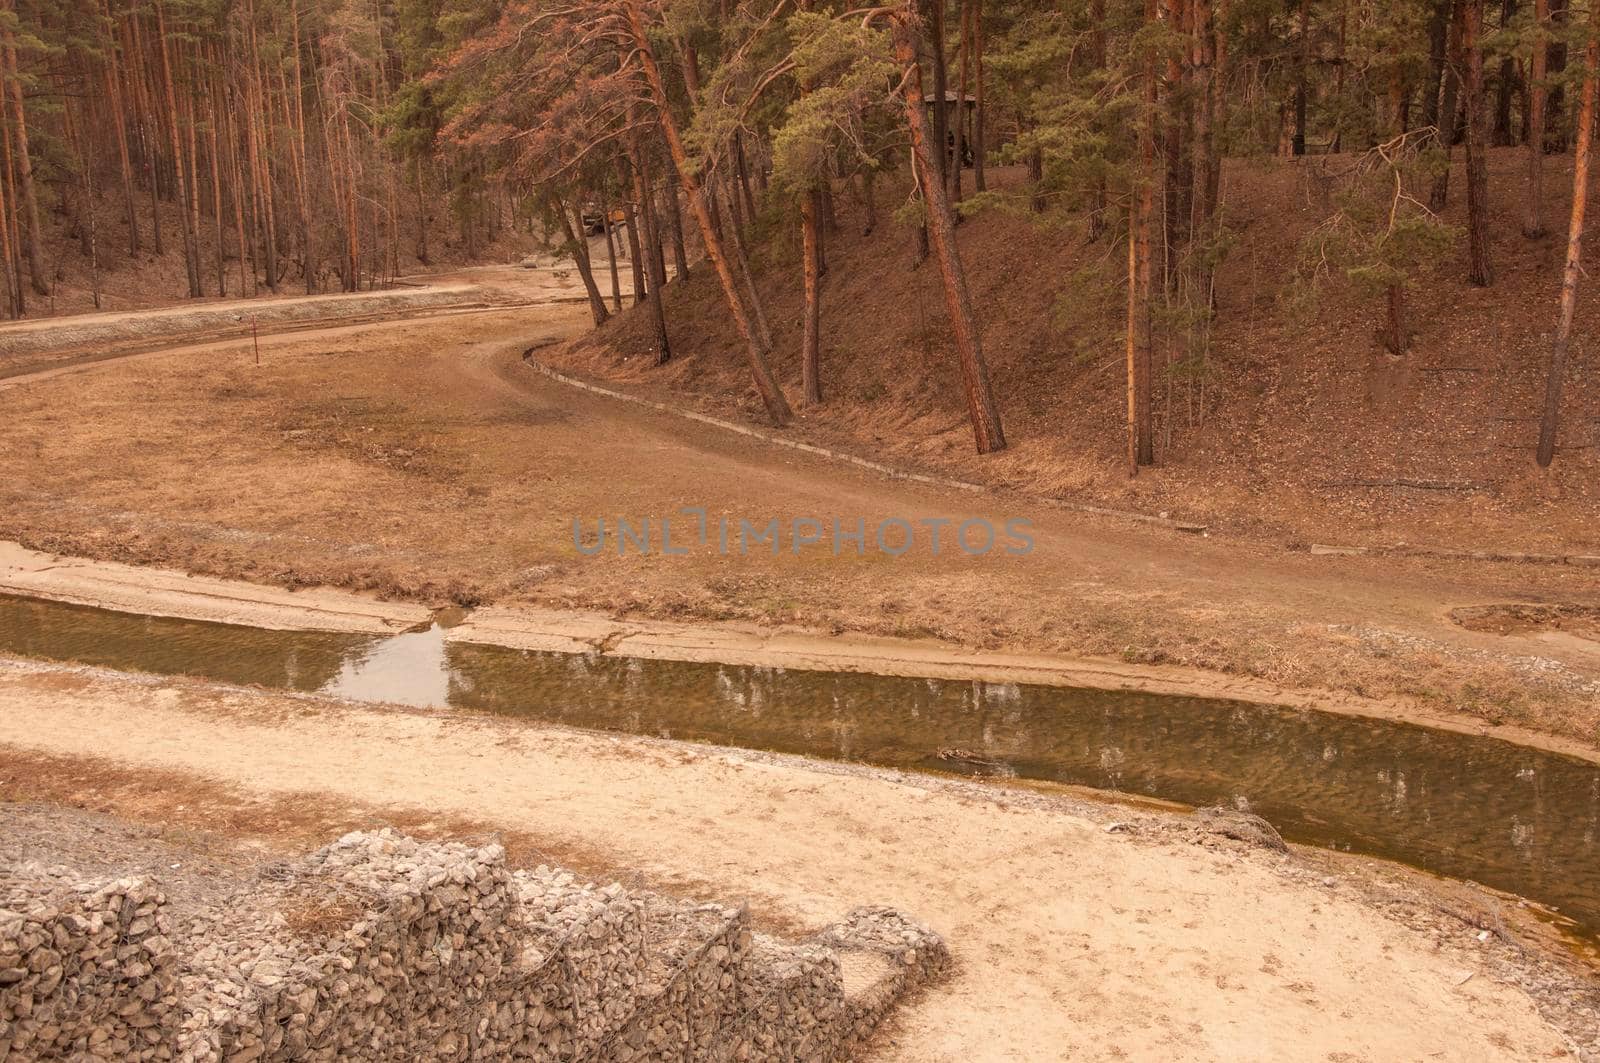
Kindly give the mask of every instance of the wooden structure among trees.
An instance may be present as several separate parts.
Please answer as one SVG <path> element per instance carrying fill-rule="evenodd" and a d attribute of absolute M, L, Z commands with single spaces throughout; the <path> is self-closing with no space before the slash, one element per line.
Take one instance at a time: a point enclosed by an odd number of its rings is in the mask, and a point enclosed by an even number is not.
<path fill-rule="evenodd" d="M 976 142 L 975 123 L 978 104 L 977 97 L 969 93 L 963 101 L 959 92 L 953 89 L 946 91 L 943 120 L 943 126 L 946 130 L 946 159 L 954 158 L 958 143 L 964 147 L 961 153 L 962 165 L 971 168 L 974 164 L 974 153 L 973 146 Z M 931 92 L 924 95 L 924 102 L 930 127 L 937 127 L 939 118 L 936 114 L 936 94 Z"/>

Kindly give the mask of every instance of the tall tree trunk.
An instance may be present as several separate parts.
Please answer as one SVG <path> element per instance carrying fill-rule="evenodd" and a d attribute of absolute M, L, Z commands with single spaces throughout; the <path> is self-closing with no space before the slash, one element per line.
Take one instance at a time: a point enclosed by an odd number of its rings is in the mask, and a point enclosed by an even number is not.
<path fill-rule="evenodd" d="M 195 253 L 194 270 L 199 282 L 200 296 L 204 295 L 204 267 L 202 246 L 203 228 L 201 221 L 201 207 L 203 199 L 199 176 L 199 161 L 197 101 L 197 91 L 192 81 L 185 96 L 183 111 L 187 126 L 189 210 L 190 225 L 193 236 Z M 191 71 L 197 71 L 199 65 L 197 59 L 191 61 Z"/>
<path fill-rule="evenodd" d="M 24 268 L 22 245 L 22 231 L 20 223 L 14 162 L 9 131 L 0 122 L 0 176 L 5 187 L 5 197 L 13 207 L 9 218 L 4 214 L 0 214 L 0 226 L 6 227 L 11 250 L 10 269 L 14 285 L 12 302 L 19 317 L 26 313 L 27 301 L 26 286 L 23 282 Z M 4 112 L 4 101 L 0 99 L 0 118 Z"/>
<path fill-rule="evenodd" d="M 1190 0 L 1193 35 L 1191 47 L 1194 91 L 1193 110 L 1193 155 L 1191 169 L 1191 238 L 1202 246 L 1193 260 L 1194 301 L 1203 316 L 1209 316 L 1212 302 L 1213 223 L 1217 206 L 1217 178 L 1219 174 L 1214 135 L 1217 99 L 1221 91 L 1215 77 L 1217 56 L 1216 33 L 1212 0 Z"/>
<path fill-rule="evenodd" d="M 1166 116 L 1164 131 L 1164 273 L 1168 286 L 1174 286 L 1177 281 L 1177 248 L 1185 241 L 1190 217 L 1190 195 L 1192 191 L 1192 151 L 1183 141 L 1191 126 L 1189 93 L 1185 90 L 1186 66 L 1191 54 L 1187 49 L 1168 52 L 1165 76 L 1169 112 Z M 1163 0 L 1162 7 L 1170 34 L 1178 35 L 1188 34 L 1190 26 L 1189 0 Z"/>
<path fill-rule="evenodd" d="M 3 73 L 8 84 L 12 113 L 11 133 L 15 146 L 15 163 L 17 174 L 17 196 L 15 204 L 21 211 L 24 234 L 23 240 L 32 287 L 41 297 L 50 295 L 52 286 L 43 260 L 43 241 L 26 118 L 13 33 L 8 27 L 3 35 L 4 65 Z M 1 12 L 10 13 L 13 6 L 10 0 L 6 0 Z"/>
<path fill-rule="evenodd" d="M 700 228 L 707 256 L 716 271 L 737 328 L 745 341 L 753 381 L 773 422 L 780 427 L 788 423 L 793 415 L 768 361 L 769 348 L 762 348 L 752 331 L 749 316 L 715 230 L 699 184 L 689 167 L 689 158 L 678 131 L 667 89 L 646 30 L 639 0 L 627 0 L 626 12 L 634 50 L 642 66 L 657 109 L 659 121 L 686 197 Z"/>
<path fill-rule="evenodd" d="M 307 139 L 304 106 L 304 88 L 298 0 L 293 0 L 290 5 L 292 58 L 294 67 L 294 101 L 290 113 L 293 129 L 291 139 L 291 165 L 294 170 L 298 218 L 300 224 L 303 265 L 307 294 L 313 293 L 316 285 L 316 260 L 311 229 L 307 164 Z M 427 240 L 425 215 L 419 223 L 423 228 L 422 241 Z"/>
<path fill-rule="evenodd" d="M 1152 286 L 1152 232 L 1155 208 L 1157 109 L 1159 105 L 1159 82 L 1156 56 L 1153 51 L 1144 56 L 1142 73 L 1144 114 L 1140 116 L 1137 137 L 1138 164 L 1132 198 L 1132 216 L 1130 220 L 1128 302 L 1126 331 L 1127 369 L 1127 453 L 1130 475 L 1136 475 L 1139 467 L 1153 464 L 1151 296 Z M 1158 0 L 1145 0 L 1145 24 L 1153 24 L 1159 17 Z"/>
<path fill-rule="evenodd" d="M 102 308 L 101 274 L 98 250 L 98 230 L 94 181 L 94 172 L 86 136 L 80 138 L 82 154 L 81 159 L 87 228 L 87 256 L 90 266 L 92 304 L 97 311 Z"/>
<path fill-rule="evenodd" d="M 669 153 L 665 158 L 667 169 L 666 198 L 674 259 L 675 277 L 681 278 L 688 275 L 689 270 L 683 220 L 679 203 L 679 182 L 675 167 Z"/>
<path fill-rule="evenodd" d="M 1105 0 L 1089 0 L 1089 51 L 1088 62 L 1092 71 L 1103 74 L 1107 65 L 1107 38 Z M 1089 222 L 1089 239 L 1098 239 L 1110 228 L 1107 218 L 1108 203 L 1106 177 L 1103 172 L 1096 176 Z M 1035 180 L 1042 176 L 1042 157 L 1036 151 L 1030 159 L 1030 175 L 1035 168 L 1040 172 Z M 1037 213 L 1043 208 L 1036 195 L 1033 209 Z"/>
<path fill-rule="evenodd" d="M 9 151 L 0 152 L 0 204 L 0 278 L 4 283 L 7 315 L 15 319 L 21 317 L 24 311 L 20 277 L 16 267 L 12 242 L 12 226 L 8 188 L 10 182 Z M 0 121 L 0 145 L 4 144 L 8 136 L 4 123 Z M 5 108 L 0 105 L 0 116 Z"/>
<path fill-rule="evenodd" d="M 218 295 L 226 296 L 226 274 L 223 202 L 220 172 L 218 123 L 214 95 L 208 94 L 207 113 L 209 136 L 210 173 L 213 193 L 213 214 Z M 240 296 L 245 295 L 241 285 Z"/>
<path fill-rule="evenodd" d="M 983 0 L 970 0 L 973 8 L 972 23 L 972 36 L 975 72 L 974 143 L 974 187 L 980 193 L 987 190 L 986 169 L 986 147 L 987 143 L 986 120 L 985 63 L 985 42 L 983 24 Z"/>
<path fill-rule="evenodd" d="M 1536 460 L 1541 467 L 1548 467 L 1553 460 L 1558 430 L 1563 385 L 1581 272 L 1581 247 L 1588 192 L 1588 182 L 1598 80 L 1600 76 L 1600 5 L 1593 5 L 1585 58 L 1586 63 L 1576 137 L 1572 205 L 1558 321 L 1547 374 Z"/>
<path fill-rule="evenodd" d="M 981 346 L 981 338 L 957 245 L 953 219 L 932 148 L 924 110 L 922 74 L 916 47 L 917 16 L 909 3 L 890 14 L 892 36 L 897 60 L 904 73 L 901 86 L 917 173 L 924 200 L 930 244 L 942 272 L 948 312 L 961 365 L 964 392 L 977 450 L 981 455 L 1005 449 L 1006 443 Z"/>
<path fill-rule="evenodd" d="M 1334 106 L 1336 117 L 1334 129 L 1328 148 L 1329 153 L 1340 153 L 1342 149 L 1342 138 L 1343 108 L 1346 76 L 1346 48 L 1348 12 L 1345 0 L 1340 0 L 1337 40 L 1336 44 L 1335 71 Z"/>
<path fill-rule="evenodd" d="M 417 208 L 416 221 L 417 225 L 416 254 L 419 264 L 428 265 L 430 261 L 428 238 L 428 221 L 422 164 L 422 160 L 419 156 L 413 161 L 417 196 Z"/>
<path fill-rule="evenodd" d="M 1529 86 L 1528 126 L 1526 136 L 1528 186 L 1525 198 L 1526 212 L 1522 231 L 1527 238 L 1534 239 L 1544 236 L 1542 159 L 1544 155 L 1547 63 L 1549 7 L 1549 0 L 1535 0 L 1535 36 L 1533 42 Z"/>
<path fill-rule="evenodd" d="M 861 195 L 864 211 L 862 230 L 862 236 L 868 236 L 875 230 L 877 223 L 877 207 L 875 189 L 876 172 L 873 168 L 867 167 L 862 169 L 861 178 Z"/>
<path fill-rule="evenodd" d="M 824 400 L 820 376 L 820 295 L 818 195 L 814 189 L 801 194 L 800 203 L 802 219 L 802 260 L 804 284 L 804 304 L 801 355 L 803 400 L 808 404 L 819 404 Z"/>
<path fill-rule="evenodd" d="M 138 255 L 140 243 L 131 163 L 127 137 L 127 112 L 122 94 L 117 71 L 115 44 L 108 36 L 106 41 L 107 57 L 104 62 L 104 78 L 118 150 L 125 205 L 125 213 L 129 234 L 129 255 Z M 102 4 L 102 17 L 110 24 L 109 10 Z"/>
<path fill-rule="evenodd" d="M 945 0 L 921 0 L 928 13 L 925 17 L 932 69 L 933 91 L 934 98 L 932 132 L 936 147 L 937 162 L 935 172 L 942 182 L 947 179 L 948 169 L 950 131 L 948 127 L 948 87 L 945 18 Z"/>
<path fill-rule="evenodd" d="M 642 303 L 646 297 L 647 289 L 639 230 L 642 209 L 633 199 L 634 177 L 631 164 L 619 158 L 618 169 L 624 203 L 624 221 L 626 241 L 628 249 L 634 305 Z"/>
<path fill-rule="evenodd" d="M 1408 320 L 1406 310 L 1404 286 L 1396 283 L 1388 286 L 1386 292 L 1386 310 L 1385 327 L 1383 335 L 1385 347 L 1393 354 L 1398 355 L 1404 354 L 1409 347 L 1410 339 Z"/>
<path fill-rule="evenodd" d="M 184 159 L 183 142 L 172 68 L 172 60 L 164 14 L 164 5 L 159 2 L 155 4 L 163 89 L 166 98 L 167 118 L 183 229 L 185 260 L 190 298 L 203 296 L 199 257 L 198 235 L 194 223 L 193 208 L 198 195 L 189 182 L 189 168 Z"/>
<path fill-rule="evenodd" d="M 1294 119 L 1292 145 L 1292 153 L 1296 156 L 1303 156 L 1306 152 L 1308 104 L 1308 84 L 1310 61 L 1310 0 L 1300 0 L 1299 15 L 1299 37 L 1296 67 L 1296 86 L 1294 98 Z"/>
<path fill-rule="evenodd" d="M 1448 59 L 1447 42 L 1453 0 L 1434 0 L 1428 23 L 1429 47 L 1429 72 L 1422 95 L 1422 123 L 1424 127 L 1435 127 L 1435 139 L 1444 139 L 1440 130 L 1440 97 L 1443 85 L 1448 73 Z"/>
<path fill-rule="evenodd" d="M 1444 152 L 1445 161 L 1435 179 L 1430 193 L 1429 208 L 1436 213 L 1443 210 L 1448 204 L 1449 193 L 1450 161 L 1456 137 L 1460 72 L 1463 66 L 1461 39 L 1462 19 L 1452 16 L 1447 23 L 1446 63 L 1444 69 L 1437 120 L 1438 132 L 1437 142 Z M 1442 0 L 1450 11 L 1455 7 L 1451 0 Z"/>
<path fill-rule="evenodd" d="M 970 58 L 970 27 L 971 7 L 970 0 L 958 0 L 957 89 L 956 97 L 954 138 L 952 146 L 952 163 L 947 178 L 947 192 L 953 206 L 960 203 L 963 196 L 962 180 L 966 150 L 966 102 L 968 93 Z"/>
<path fill-rule="evenodd" d="M 617 258 L 617 241 L 611 219 L 612 209 L 607 201 L 602 200 L 603 225 L 606 240 L 609 272 L 611 285 L 613 311 L 620 313 L 623 308 L 620 290 L 620 279 Z"/>
<path fill-rule="evenodd" d="M 1493 284 L 1493 271 L 1489 256 L 1486 150 L 1483 81 L 1484 60 L 1481 44 L 1484 0 L 1463 0 L 1461 7 L 1463 57 L 1465 61 L 1465 100 L 1467 119 L 1466 148 L 1467 201 L 1470 255 L 1469 280 L 1482 288 Z"/>
<path fill-rule="evenodd" d="M 1496 88 L 1496 103 L 1493 126 L 1492 141 L 1496 146 L 1509 146 L 1514 143 L 1512 129 L 1511 116 L 1516 77 L 1517 64 L 1513 56 L 1507 55 L 1501 59 Z M 1516 0 L 1501 0 L 1499 29 L 1503 32 L 1507 31 L 1516 12 Z"/>
<path fill-rule="evenodd" d="M 738 191 L 742 195 L 745 215 L 752 224 L 755 220 L 757 211 L 750 183 L 742 134 L 736 130 L 733 139 L 735 169 L 738 185 Z"/>
<path fill-rule="evenodd" d="M 12 239 L 12 226 L 8 205 L 10 197 L 8 193 L 9 173 L 2 173 L 0 177 L 0 280 L 4 281 L 6 310 L 9 317 L 20 318 L 25 310 L 25 303 L 21 289 L 22 281 L 17 266 Z M 0 141 L 6 136 L 5 130 L 0 130 Z"/>
<path fill-rule="evenodd" d="M 229 147 L 228 158 L 230 193 L 234 216 L 236 243 L 239 261 L 241 295 L 255 295 L 258 288 L 253 265 L 249 260 L 243 205 L 244 189 L 238 143 L 240 134 L 233 107 L 227 106 L 226 111 L 226 128 L 225 133 Z M 235 98 L 231 92 L 224 98 L 230 102 Z M 248 292 L 245 286 L 248 275 Z"/>
<path fill-rule="evenodd" d="M 1545 151 L 1562 154 L 1567 148 L 1565 112 L 1565 90 L 1561 78 L 1567 67 L 1568 47 L 1564 35 L 1569 16 L 1570 0 L 1549 0 L 1548 24 L 1553 34 L 1548 42 L 1546 67 L 1548 84 L 1545 113 Z"/>
<path fill-rule="evenodd" d="M 653 203 L 653 186 L 647 152 L 639 143 L 639 138 L 636 134 L 631 140 L 634 156 L 635 196 L 639 203 L 645 261 L 649 291 L 650 312 L 657 339 L 655 365 L 664 365 L 671 359 L 671 351 L 665 316 L 663 290 L 665 282 L 659 226 Z"/>

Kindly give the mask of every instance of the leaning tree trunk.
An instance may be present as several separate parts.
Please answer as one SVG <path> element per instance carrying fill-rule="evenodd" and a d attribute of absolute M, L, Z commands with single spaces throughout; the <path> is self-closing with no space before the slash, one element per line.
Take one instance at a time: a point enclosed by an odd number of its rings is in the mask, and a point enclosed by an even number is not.
<path fill-rule="evenodd" d="M 909 4 L 890 14 L 893 41 L 897 60 L 905 73 L 901 85 L 917 173 L 921 188 L 931 249 L 938 261 L 944 281 L 947 308 L 960 360 L 966 401 L 978 453 L 985 454 L 1005 449 L 1006 443 L 981 347 L 981 339 L 956 241 L 954 224 L 944 186 L 929 139 L 928 123 L 924 112 L 922 75 L 916 48 L 917 16 Z"/>
<path fill-rule="evenodd" d="M 1581 246 L 1586 208 L 1591 149 L 1600 59 L 1600 4 L 1591 7 L 1591 23 L 1576 140 L 1571 215 L 1558 322 L 1547 373 L 1545 395 L 1536 458 L 1540 467 L 1548 467 L 1553 459 L 1558 428 L 1563 382 L 1581 272 Z"/>
<path fill-rule="evenodd" d="M 671 101 L 644 24 L 640 0 L 627 0 L 626 13 L 634 51 L 642 66 L 657 108 L 659 121 L 682 186 L 701 232 L 706 254 L 716 271 L 736 326 L 745 342 L 753 381 L 773 422 L 781 427 L 791 419 L 792 412 L 768 361 L 769 350 L 758 343 L 751 328 L 750 318 L 714 227 L 701 188 L 690 167 L 688 156 L 671 110 Z"/>
<path fill-rule="evenodd" d="M 1534 239 L 1544 236 L 1542 162 L 1544 151 L 1547 62 L 1548 43 L 1545 37 L 1549 16 L 1549 0 L 1535 0 L 1535 38 L 1533 42 L 1529 83 L 1528 127 L 1525 132 L 1528 182 L 1525 203 L 1526 211 L 1522 231 L 1527 238 Z"/>
<path fill-rule="evenodd" d="M 572 250 L 573 257 L 587 295 L 593 321 L 596 327 L 604 325 L 610 316 L 594 277 L 587 244 L 587 238 L 580 215 L 575 231 L 571 211 L 558 195 L 552 193 L 550 201 L 551 210 L 559 216 L 565 237 Z"/>
<path fill-rule="evenodd" d="M 1466 158 L 1467 204 L 1470 259 L 1469 280 L 1480 288 L 1492 285 L 1494 277 L 1489 257 L 1486 146 L 1483 93 L 1483 54 L 1481 40 L 1484 0 L 1464 0 L 1460 8 L 1462 25 L 1462 52 L 1465 60 Z"/>
<path fill-rule="evenodd" d="M 763 348 L 770 351 L 774 345 L 771 329 L 750 268 L 748 254 L 738 225 L 733 225 L 728 228 L 727 238 L 729 257 L 742 286 L 743 295 L 749 308 L 756 337 Z M 737 210 L 739 193 L 730 180 L 726 199 L 732 209 Z"/>

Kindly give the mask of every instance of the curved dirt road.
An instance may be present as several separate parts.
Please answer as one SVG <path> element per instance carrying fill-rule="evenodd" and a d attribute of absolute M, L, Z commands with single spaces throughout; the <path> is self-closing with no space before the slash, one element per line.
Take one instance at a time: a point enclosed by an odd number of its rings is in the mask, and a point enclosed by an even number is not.
<path fill-rule="evenodd" d="M 531 343 L 587 328 L 585 308 L 563 305 L 263 336 L 259 368 L 246 341 L 198 345 L 97 366 L 74 377 L 13 382 L 0 396 L 0 538 L 63 552 L 292 585 L 323 583 L 422 599 L 591 608 L 672 619 L 803 625 L 821 631 L 943 639 L 969 647 L 1104 656 L 1122 664 L 1204 668 L 1208 691 L 1236 674 L 1282 688 L 1389 701 L 1391 711 L 1516 736 L 1543 731 L 1590 750 L 1600 749 L 1600 643 L 1569 631 L 1528 629 L 1504 635 L 1467 630 L 1449 620 L 1451 607 L 1521 600 L 1600 601 L 1600 569 L 1305 555 L 1272 544 L 1210 539 L 1043 507 L 1028 499 L 911 484 L 554 383 L 523 367 L 519 353 Z M 925 537 L 903 556 L 818 549 L 738 554 L 691 542 L 686 556 L 578 555 L 572 522 L 592 533 L 597 521 L 679 519 L 684 506 L 703 507 L 713 519 L 863 521 L 987 518 L 1031 520 L 1036 548 L 1028 556 L 933 554 Z"/>
<path fill-rule="evenodd" d="M 1358 688 L 1486 675 L 1517 683 L 1590 683 L 1594 662 L 1583 641 L 1471 633 L 1446 622 L 1448 605 L 1516 596 L 1593 593 L 1590 574 L 1295 555 L 1261 544 L 1201 540 L 1033 507 L 1027 501 L 909 484 L 555 385 L 519 364 L 529 342 L 584 327 L 581 306 L 263 337 L 260 368 L 236 342 L 99 365 L 94 372 L 32 382 L 0 394 L 0 536 L 70 553 L 295 585 L 325 583 L 432 601 L 455 598 L 769 625 L 801 620 L 826 630 L 947 638 L 968 646 L 1095 653 L 1255 670 L 1271 682 Z M 1538 1010 L 1584 1000 L 1413 891 L 1386 905 L 1366 896 L 1389 871 L 1329 870 L 1304 855 L 1287 860 L 1172 836 L 1172 822 L 1078 803 L 745 754 L 471 718 L 433 716 L 12 664 L 0 671 L 0 760 L 5 797 L 98 803 L 129 817 L 280 835 L 289 823 L 329 834 L 378 818 L 425 830 L 500 829 L 589 867 L 724 896 L 750 896 L 775 919 L 815 925 L 857 902 L 897 903 L 948 934 L 961 961 L 957 977 L 907 1011 L 884 1056 L 907 1059 L 1038 1058 L 1557 1058 L 1573 1043 Z M 572 519 L 670 517 L 686 505 L 735 519 L 1029 517 L 1039 546 L 1027 557 L 789 553 L 580 556 L 571 544 Z M 1111 817 L 1139 822 L 1131 837 L 1105 831 Z M 1518 661 L 1553 661 L 1527 679 Z"/>

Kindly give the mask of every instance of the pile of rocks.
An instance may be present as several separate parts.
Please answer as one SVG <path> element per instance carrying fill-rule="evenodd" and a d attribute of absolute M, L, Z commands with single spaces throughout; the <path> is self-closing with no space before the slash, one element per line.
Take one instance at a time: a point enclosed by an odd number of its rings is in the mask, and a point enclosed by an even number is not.
<path fill-rule="evenodd" d="M 176 959 L 158 885 L 145 877 L 78 882 L 68 869 L 28 864 L 0 871 L 0 1060 L 87 1058 L 126 1060 L 170 1059 L 181 1014 Z"/>
<path fill-rule="evenodd" d="M 75 885 L 65 873 L 26 865 L 0 877 L 0 1060 L 82 1058 L 210 1060 L 448 1060 L 522 1058 L 560 1060 L 833 1060 L 856 1047 L 906 989 L 941 972 L 948 956 L 938 936 L 887 909 L 861 909 L 814 939 L 796 946 L 755 934 L 743 908 L 686 904 L 656 895 L 582 883 L 561 868 L 511 872 L 500 847 L 424 843 L 385 831 L 351 835 L 295 864 L 275 866 L 226 902 L 187 917 L 173 945 L 157 884 L 145 878 Z"/>
<path fill-rule="evenodd" d="M 428 845 L 386 832 L 350 835 L 277 876 L 220 914 L 187 960 L 182 978 L 187 1006 L 180 1045 L 181 1060 L 280 1058 L 457 1058 L 483 1040 L 478 1013 L 501 984 L 518 939 L 511 879 L 500 846 Z"/>

